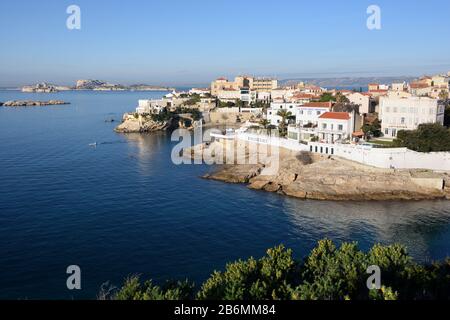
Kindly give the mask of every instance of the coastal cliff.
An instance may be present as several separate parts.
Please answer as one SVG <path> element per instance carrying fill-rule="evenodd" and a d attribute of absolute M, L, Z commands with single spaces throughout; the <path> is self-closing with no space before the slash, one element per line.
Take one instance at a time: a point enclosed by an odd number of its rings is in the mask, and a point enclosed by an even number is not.
<path fill-rule="evenodd" d="M 115 128 L 115 131 L 119 133 L 147 133 L 161 131 L 173 130 L 178 128 L 182 128 L 190 130 L 194 128 L 194 121 L 190 116 L 186 115 L 176 115 L 171 117 L 166 120 L 155 121 L 150 115 L 144 116 L 132 113 L 127 113 L 123 115 L 123 120 L 121 124 Z"/>
<path fill-rule="evenodd" d="M 450 199 L 450 176 L 446 173 L 438 173 L 416 170 L 394 170 L 373 168 L 335 157 L 328 157 L 306 153 L 297 153 L 282 149 L 280 153 L 279 170 L 273 175 L 262 174 L 267 164 L 261 163 L 253 165 L 247 164 L 221 165 L 215 172 L 205 175 L 204 178 L 226 182 L 247 184 L 250 189 L 273 192 L 302 199 L 325 200 L 341 201 L 345 200 L 358 201 L 375 200 L 379 201 L 388 200 L 413 200 Z"/>

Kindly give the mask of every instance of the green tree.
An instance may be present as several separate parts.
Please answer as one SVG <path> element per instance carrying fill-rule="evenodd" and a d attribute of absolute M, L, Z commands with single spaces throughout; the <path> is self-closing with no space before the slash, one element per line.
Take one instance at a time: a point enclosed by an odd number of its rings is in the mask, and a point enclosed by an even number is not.
<path fill-rule="evenodd" d="M 322 102 L 327 102 L 334 101 L 332 102 L 336 101 L 335 95 L 334 97 L 331 93 L 327 93 L 327 92 L 322 94 L 319 101 Z"/>
<path fill-rule="evenodd" d="M 264 129 L 267 129 L 270 124 L 270 121 L 266 119 L 261 119 L 259 123 Z"/>
<path fill-rule="evenodd" d="M 346 104 L 350 103 L 350 100 L 340 92 L 337 92 L 335 96 L 335 101 L 338 103 L 342 104 Z"/>
<path fill-rule="evenodd" d="M 277 115 L 281 117 L 281 122 L 280 120 L 279 127 L 280 135 L 281 137 L 285 137 L 287 134 L 287 121 L 292 115 L 293 114 L 289 111 L 285 110 L 279 110 L 277 114 Z"/>
<path fill-rule="evenodd" d="M 449 95 L 448 91 L 442 90 L 439 94 L 439 99 L 443 100 L 447 100 L 449 99 Z"/>
<path fill-rule="evenodd" d="M 398 132 L 397 137 L 394 141 L 394 145 L 398 147 L 405 147 L 412 150 L 420 152 L 431 152 L 450 151 L 450 130 L 447 128 L 439 124 L 421 124 L 417 130 L 407 131 L 402 130 Z"/>
<path fill-rule="evenodd" d="M 377 119 L 376 119 L 371 123 L 367 123 L 362 126 L 362 128 L 361 128 L 364 133 L 366 139 L 370 139 L 372 137 L 379 137 L 382 135 L 381 128 L 381 122 Z"/>
<path fill-rule="evenodd" d="M 282 246 L 267 250 L 266 256 L 258 260 L 251 258 L 245 261 L 240 260 L 227 265 L 225 272 L 214 272 L 212 275 L 203 285 L 197 296 L 199 300 L 262 300 L 289 299 L 291 296 L 291 290 L 290 283 L 295 282 L 295 278 L 297 267 L 296 263 L 292 257 L 292 251 L 286 249 Z"/>
<path fill-rule="evenodd" d="M 116 300 L 186 300 L 194 298 L 194 284 L 188 281 L 178 282 L 168 282 L 162 287 L 154 285 L 151 280 L 141 283 L 138 276 L 134 276 L 127 279 L 124 284 L 115 297 Z"/>
<path fill-rule="evenodd" d="M 385 246 L 378 244 L 374 246 L 366 253 L 358 249 L 357 243 L 343 243 L 338 247 L 330 240 L 321 240 L 305 259 L 300 261 L 294 260 L 292 251 L 281 246 L 268 250 L 266 255 L 259 259 L 251 258 L 228 263 L 224 271 L 215 271 L 202 285 L 196 294 L 194 284 L 187 280 L 166 282 L 163 286 L 156 285 L 151 281 L 141 282 L 138 276 L 128 278 L 112 298 L 122 300 L 185 300 L 189 299 L 210 300 L 290 300 L 294 299 L 309 300 L 392 300 L 450 299 L 450 259 L 426 265 L 420 265 L 414 262 L 404 247 L 400 245 Z M 374 265 L 380 267 L 382 285 L 380 289 L 368 289 L 366 282 L 368 278 L 367 268 Z"/>

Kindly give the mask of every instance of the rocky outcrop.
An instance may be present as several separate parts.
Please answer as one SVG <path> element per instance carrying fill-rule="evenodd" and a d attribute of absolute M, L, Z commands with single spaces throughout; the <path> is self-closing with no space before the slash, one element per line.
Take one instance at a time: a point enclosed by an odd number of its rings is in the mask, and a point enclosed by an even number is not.
<path fill-rule="evenodd" d="M 157 121 L 153 120 L 151 116 L 147 115 L 147 116 L 126 113 L 123 117 L 123 120 L 121 124 L 115 128 L 115 131 L 121 133 L 145 133 L 161 131 L 173 130 L 178 128 L 193 129 L 193 125 L 194 121 L 186 115 L 180 116 L 181 115 L 176 115 L 164 121 Z"/>
<path fill-rule="evenodd" d="M 263 175 L 265 164 L 249 165 L 232 165 L 220 166 L 216 172 L 207 175 L 203 178 L 232 183 L 245 183 L 252 189 L 278 193 L 284 195 L 304 199 L 344 201 L 343 200 L 359 201 L 374 200 L 421 200 L 450 198 L 450 177 L 444 173 L 423 172 L 411 170 L 388 170 L 373 168 L 342 159 L 330 157 L 324 157 L 307 153 L 299 154 L 285 152 L 280 158 L 279 169 L 274 175 Z"/>
<path fill-rule="evenodd" d="M 60 105 L 66 105 L 70 103 L 64 101 L 58 100 L 42 101 L 22 100 L 18 100 L 16 101 L 8 101 L 3 103 L 3 107 L 28 107 L 39 106 Z"/>

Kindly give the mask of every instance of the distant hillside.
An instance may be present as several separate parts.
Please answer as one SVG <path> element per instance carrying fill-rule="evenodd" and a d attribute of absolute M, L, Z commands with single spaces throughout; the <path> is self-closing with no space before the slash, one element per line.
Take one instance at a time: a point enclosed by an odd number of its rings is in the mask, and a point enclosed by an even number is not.
<path fill-rule="evenodd" d="M 373 83 L 386 84 L 390 84 L 394 82 L 404 82 L 402 81 L 410 82 L 417 77 L 398 76 L 400 77 L 354 77 L 332 78 L 307 78 L 289 79 L 281 80 L 280 83 L 282 85 L 292 85 L 302 81 L 311 84 L 317 85 L 323 87 L 367 87 L 368 84 Z"/>

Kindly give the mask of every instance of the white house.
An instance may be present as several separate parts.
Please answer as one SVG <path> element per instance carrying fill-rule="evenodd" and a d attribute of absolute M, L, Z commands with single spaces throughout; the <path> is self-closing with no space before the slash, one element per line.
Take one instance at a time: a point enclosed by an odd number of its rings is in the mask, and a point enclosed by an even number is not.
<path fill-rule="evenodd" d="M 305 126 L 317 126 L 319 117 L 323 114 L 327 112 L 331 111 L 332 106 L 332 102 L 310 102 L 296 107 L 296 114 L 295 112 L 296 120 L 296 124 L 302 127 Z"/>
<path fill-rule="evenodd" d="M 270 123 L 272 125 L 277 126 L 279 125 L 281 121 L 281 117 L 277 115 L 280 110 L 286 110 L 290 112 L 292 116 L 296 117 L 296 111 L 300 104 L 281 102 L 272 102 L 270 107 L 267 111 L 267 119 Z"/>
<path fill-rule="evenodd" d="M 154 100 L 142 99 L 138 101 L 138 106 L 135 111 L 139 114 L 145 114 L 143 113 L 153 114 L 157 114 L 161 112 L 166 106 L 167 108 L 167 100 L 162 99 L 158 100 Z"/>
<path fill-rule="evenodd" d="M 319 139 L 321 142 L 330 143 L 340 142 L 351 139 L 352 134 L 355 129 L 355 122 L 354 115 L 346 112 L 326 112 L 319 117 L 318 126 L 317 130 Z"/>
<path fill-rule="evenodd" d="M 189 92 L 190 95 L 197 94 L 203 97 L 210 94 L 211 90 L 208 88 L 192 88 Z"/>
<path fill-rule="evenodd" d="M 416 130 L 420 124 L 433 123 L 438 123 L 443 125 L 444 121 L 444 117 L 445 105 L 437 99 L 433 99 L 426 97 L 409 97 L 405 98 L 389 97 L 382 97 L 380 100 L 380 119 L 382 122 L 382 131 L 385 137 L 395 138 L 400 130 Z"/>

